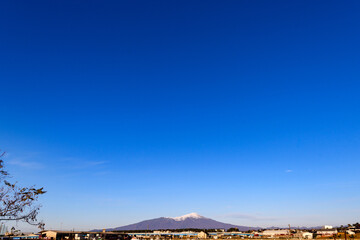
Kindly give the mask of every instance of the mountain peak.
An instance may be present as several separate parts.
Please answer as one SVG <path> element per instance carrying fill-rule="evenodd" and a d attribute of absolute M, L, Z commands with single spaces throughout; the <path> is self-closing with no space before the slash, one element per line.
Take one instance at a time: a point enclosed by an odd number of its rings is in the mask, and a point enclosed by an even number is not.
<path fill-rule="evenodd" d="M 183 215 L 183 216 L 171 218 L 177 221 L 182 221 L 188 218 L 193 218 L 197 219 L 206 218 L 196 213 L 191 213 L 189 214 Z"/>
<path fill-rule="evenodd" d="M 250 229 L 250 227 L 234 225 L 220 222 L 209 218 L 204 217 L 196 213 L 191 213 L 178 217 L 161 217 L 153 219 L 146 220 L 136 223 L 120 227 L 106 229 L 109 231 L 135 230 L 145 230 L 174 229 L 184 229 L 188 228 L 199 229 L 227 229 L 237 227 L 241 231 L 246 231 Z M 100 229 L 95 231 L 101 231 Z"/>

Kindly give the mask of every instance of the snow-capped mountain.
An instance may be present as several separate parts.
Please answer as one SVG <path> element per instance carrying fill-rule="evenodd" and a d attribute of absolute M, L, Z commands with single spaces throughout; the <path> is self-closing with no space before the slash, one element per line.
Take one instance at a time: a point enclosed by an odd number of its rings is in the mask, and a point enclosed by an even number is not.
<path fill-rule="evenodd" d="M 240 226 L 220 222 L 209 218 L 204 217 L 196 213 L 191 213 L 178 217 L 163 217 L 147 220 L 137 223 L 120 227 L 107 229 L 109 231 L 134 230 L 145 230 L 174 229 L 184 229 L 188 228 L 201 229 L 222 229 L 237 228 L 241 231 L 248 230 L 252 227 Z"/>

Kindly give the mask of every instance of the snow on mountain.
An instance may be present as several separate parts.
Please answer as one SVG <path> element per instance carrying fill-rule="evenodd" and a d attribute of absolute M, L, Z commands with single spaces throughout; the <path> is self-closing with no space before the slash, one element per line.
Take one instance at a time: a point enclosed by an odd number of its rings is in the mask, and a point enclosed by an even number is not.
<path fill-rule="evenodd" d="M 205 217 L 198 215 L 200 214 L 194 213 L 189 213 L 191 214 L 187 214 L 179 217 L 170 218 L 173 219 L 176 221 L 182 221 L 188 218 L 200 219 L 203 218 L 205 219 Z"/>

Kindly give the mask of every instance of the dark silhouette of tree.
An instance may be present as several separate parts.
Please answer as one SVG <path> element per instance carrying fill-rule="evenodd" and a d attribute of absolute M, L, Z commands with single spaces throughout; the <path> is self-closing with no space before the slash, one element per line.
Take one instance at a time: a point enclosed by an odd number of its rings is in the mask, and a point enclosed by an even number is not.
<path fill-rule="evenodd" d="M 240 230 L 237 228 L 230 228 L 226 231 L 229 232 L 236 232 Z"/>
<path fill-rule="evenodd" d="M 34 186 L 28 187 L 21 187 L 16 183 L 11 183 L 6 180 L 10 177 L 8 173 L 4 167 L 4 163 L 2 159 L 5 153 L 1 153 L 0 156 L 0 221 L 22 221 L 32 225 L 38 226 L 41 229 L 43 229 L 45 224 L 42 222 L 37 220 L 37 216 L 39 212 L 41 206 L 36 204 L 38 197 L 46 192 L 41 188 L 35 188 Z"/>

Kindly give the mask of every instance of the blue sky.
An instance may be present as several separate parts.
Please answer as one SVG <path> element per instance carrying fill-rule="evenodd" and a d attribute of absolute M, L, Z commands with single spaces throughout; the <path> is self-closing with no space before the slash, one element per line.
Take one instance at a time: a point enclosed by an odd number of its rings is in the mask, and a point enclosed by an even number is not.
<path fill-rule="evenodd" d="M 114 227 L 161 216 L 177 216 L 192 212 L 224 222 L 250 226 L 314 226 L 326 224 L 340 225 L 359 221 L 360 181 L 358 176 L 360 149 L 359 77 L 360 5 L 357 1 L 69 1 L 0 1 L 0 84 L 1 90 L 0 147 L 7 152 L 6 163 L 15 180 L 26 185 L 44 186 L 48 192 L 41 200 L 43 206 L 40 218 L 46 222 L 48 228 L 79 229 Z"/>

